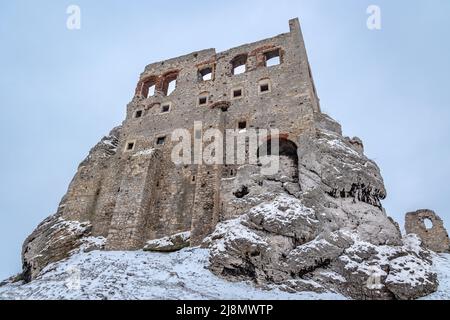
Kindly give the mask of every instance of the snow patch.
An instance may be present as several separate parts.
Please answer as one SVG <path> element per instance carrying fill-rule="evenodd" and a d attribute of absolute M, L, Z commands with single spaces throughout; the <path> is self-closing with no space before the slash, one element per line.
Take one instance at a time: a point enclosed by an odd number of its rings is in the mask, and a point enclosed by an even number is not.
<path fill-rule="evenodd" d="M 320 275 L 324 277 L 344 283 L 348 281 L 342 276 L 335 272 L 328 271 L 326 272 L 321 272 Z"/>
<path fill-rule="evenodd" d="M 427 274 L 429 274 L 431 270 L 430 265 L 423 263 L 423 261 L 412 255 L 408 255 L 395 259 L 390 262 L 390 267 L 395 270 L 391 271 L 386 279 L 386 283 L 403 283 L 408 284 L 413 287 L 415 287 L 424 283 L 433 283 L 427 280 Z"/>
<path fill-rule="evenodd" d="M 153 148 L 149 149 L 143 150 L 139 152 L 138 152 L 133 155 L 135 157 L 141 156 L 145 156 L 152 155 L 154 153 L 155 149 Z"/>
<path fill-rule="evenodd" d="M 433 263 L 432 270 L 437 273 L 438 280 L 439 282 L 439 286 L 438 290 L 434 293 L 426 297 L 422 298 L 422 300 L 450 300 L 450 254 L 433 254 Z"/>
<path fill-rule="evenodd" d="M 100 300 L 104 299 L 113 300 L 146 300 L 153 299 L 176 300 L 184 299 L 203 300 L 217 299 L 234 300 L 263 300 L 278 299 L 301 300 L 313 300 L 346 299 L 339 294 L 327 293 L 322 294 L 309 292 L 295 293 L 289 293 L 282 291 L 275 287 L 271 290 L 258 289 L 248 282 L 232 283 L 217 277 L 206 269 L 209 253 L 208 249 L 191 248 L 168 254 L 138 251 L 134 252 L 115 252 L 93 251 L 89 253 L 79 253 L 64 261 L 55 264 L 35 280 L 28 284 L 19 283 L 10 284 L 0 287 L 0 299 L 27 299 Z"/>
<path fill-rule="evenodd" d="M 172 240 L 176 237 L 183 241 L 188 241 L 190 238 L 191 233 L 189 231 L 187 232 L 179 233 L 172 236 L 170 236 L 158 239 L 148 241 L 147 244 L 149 246 L 162 247 L 171 246 L 175 245 Z"/>
<path fill-rule="evenodd" d="M 345 152 L 346 153 L 351 154 L 355 156 L 360 157 L 360 154 L 346 145 L 341 141 L 337 139 L 332 140 L 320 139 L 318 140 L 321 142 L 326 142 L 331 148 L 338 149 Z"/>
<path fill-rule="evenodd" d="M 56 223 L 49 229 L 65 229 L 74 234 L 79 234 L 83 233 L 87 230 L 91 223 L 87 222 L 71 221 L 60 218 L 58 218 L 57 223 Z"/>
<path fill-rule="evenodd" d="M 264 203 L 255 207 L 251 209 L 250 214 L 263 214 L 266 221 L 280 221 L 287 224 L 299 217 L 303 218 L 309 224 L 315 224 L 320 222 L 315 219 L 316 215 L 313 209 L 307 207 L 302 204 L 300 200 L 286 195 L 280 195 L 273 201 L 269 203 Z"/>
<path fill-rule="evenodd" d="M 86 237 L 81 239 L 81 246 L 70 253 L 85 252 L 89 250 L 95 250 L 102 249 L 105 247 L 107 239 L 104 237 Z"/>
<path fill-rule="evenodd" d="M 267 245 L 266 241 L 262 237 L 258 235 L 250 229 L 242 224 L 244 217 L 242 217 L 224 222 L 217 225 L 215 230 L 210 236 L 205 239 L 205 243 L 211 243 L 211 254 L 218 254 L 222 252 L 225 252 L 228 245 L 237 240 L 244 241 L 256 245 L 260 245 L 266 247 Z"/>

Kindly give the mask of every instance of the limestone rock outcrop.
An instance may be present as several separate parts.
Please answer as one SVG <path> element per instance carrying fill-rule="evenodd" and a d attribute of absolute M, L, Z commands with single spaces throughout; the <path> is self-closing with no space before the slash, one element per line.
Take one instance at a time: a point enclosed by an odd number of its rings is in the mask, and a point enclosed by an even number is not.
<path fill-rule="evenodd" d="M 190 232 L 183 232 L 185 233 L 180 233 L 170 236 L 159 239 L 153 240 L 147 242 L 143 249 L 144 251 L 163 252 L 174 252 L 190 246 Z"/>
<path fill-rule="evenodd" d="M 68 194 L 62 200 L 58 208 L 57 213 L 49 217 L 42 222 L 24 242 L 22 250 L 23 275 L 25 280 L 30 281 L 36 277 L 42 269 L 51 263 L 59 261 L 66 258 L 72 253 L 77 250 L 87 250 L 104 249 L 106 238 L 98 234 L 93 237 L 93 223 L 97 226 L 101 223 L 97 220 L 89 220 L 89 217 L 83 217 L 78 214 L 76 208 L 87 206 L 91 201 L 89 196 L 78 199 L 77 203 L 68 200 L 71 193 L 80 193 L 86 190 L 90 191 L 94 187 L 86 183 L 93 174 L 101 175 L 111 158 L 117 152 L 117 143 L 121 128 L 119 127 L 113 129 L 109 135 L 105 137 L 92 149 L 87 157 L 80 165 L 78 171 L 71 184 Z"/>
<path fill-rule="evenodd" d="M 41 272 L 43 268 L 51 263 L 60 261 L 68 257 L 75 252 L 84 251 L 86 252 L 94 250 L 99 250 L 104 248 L 105 239 L 100 237 L 90 237 L 92 226 L 89 222 L 80 223 L 76 221 L 65 220 L 58 214 L 47 219 L 39 225 L 37 229 L 27 238 L 23 246 L 22 254 L 23 264 L 23 278 L 27 281 L 31 281 Z"/>
<path fill-rule="evenodd" d="M 219 224 L 214 233 L 205 240 L 205 246 L 211 247 L 210 260 L 210 269 L 216 274 L 232 281 L 252 280 L 258 285 L 264 287 L 271 284 L 276 284 L 289 292 L 302 291 L 313 291 L 318 292 L 333 291 L 355 299 L 414 299 L 425 296 L 435 291 L 438 285 L 436 275 L 431 268 L 432 264 L 430 252 L 422 248 L 420 240 L 414 234 L 406 237 L 397 245 L 380 244 L 378 240 L 371 242 L 361 240 L 356 229 L 347 227 L 331 232 L 317 218 L 316 212 L 304 206 L 301 201 L 288 195 L 280 195 L 272 202 L 262 204 L 251 209 L 249 213 L 241 217 Z M 287 231 L 282 227 L 288 222 L 291 227 L 299 220 L 305 222 Z M 265 219 L 253 219 L 261 213 L 265 213 Z"/>
<path fill-rule="evenodd" d="M 234 201 L 245 203 L 251 199 L 253 207 L 240 217 L 222 222 L 205 242 L 205 246 L 211 247 L 210 268 L 216 274 L 231 280 L 251 280 L 262 286 L 273 283 L 284 286 L 287 291 L 306 290 L 323 291 L 332 290 L 356 299 L 415 299 L 431 293 L 437 288 L 437 279 L 431 268 L 432 264 L 429 251 L 421 246 L 421 240 L 413 235 L 403 238 L 397 224 L 385 214 L 380 202 L 387 194 L 378 168 L 375 163 L 364 156 L 359 149 L 338 133 L 321 129 L 312 135 L 303 136 L 299 142 L 299 195 L 295 196 L 283 190 L 281 181 L 277 188 L 273 176 L 271 184 L 262 184 L 257 193 L 265 196 L 259 198 L 253 194 L 252 186 L 259 184 L 252 181 L 262 179 L 256 174 L 248 174 L 248 168 L 238 171 L 236 179 L 247 180 L 249 199 L 243 198 Z"/>

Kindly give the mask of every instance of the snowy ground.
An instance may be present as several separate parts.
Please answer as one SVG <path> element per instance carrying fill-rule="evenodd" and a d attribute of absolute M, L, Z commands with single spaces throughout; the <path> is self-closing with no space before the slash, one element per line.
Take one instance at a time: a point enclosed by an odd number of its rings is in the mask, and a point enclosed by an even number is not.
<path fill-rule="evenodd" d="M 438 276 L 439 283 L 439 287 L 438 291 L 422 299 L 425 300 L 450 300 L 450 254 L 441 254 L 439 255 L 435 254 L 433 261 L 433 267 Z"/>
<path fill-rule="evenodd" d="M 44 274 L 30 284 L 10 284 L 0 287 L 0 299 L 125 299 L 129 300 L 142 299 L 237 299 L 248 300 L 285 299 L 313 300 L 344 299 L 341 295 L 330 293 L 320 294 L 307 292 L 303 293 L 291 294 L 276 289 L 269 291 L 260 290 L 248 283 L 230 283 L 215 276 L 205 268 L 209 252 L 205 249 L 185 249 L 179 252 L 169 254 L 141 252 L 105 252 L 97 251 L 77 254 L 65 261 L 50 266 L 46 269 Z M 450 299 L 450 255 L 435 255 L 435 267 L 438 272 L 441 285 L 438 292 L 426 298 L 431 299 Z"/>
<path fill-rule="evenodd" d="M 9 284 L 0 288 L 0 299 L 128 299 L 228 299 L 232 300 L 237 299 L 261 300 L 274 299 L 344 299 L 344 297 L 333 293 L 320 294 L 314 293 L 303 293 L 291 294 L 277 290 L 265 291 L 257 289 L 250 284 L 242 283 L 230 283 L 215 276 L 205 268 L 208 258 L 208 251 L 204 249 L 185 249 L 176 253 L 169 254 L 142 252 L 106 252 L 96 251 L 89 253 L 76 254 L 67 260 L 50 266 L 46 269 L 44 274 L 30 284 Z"/>

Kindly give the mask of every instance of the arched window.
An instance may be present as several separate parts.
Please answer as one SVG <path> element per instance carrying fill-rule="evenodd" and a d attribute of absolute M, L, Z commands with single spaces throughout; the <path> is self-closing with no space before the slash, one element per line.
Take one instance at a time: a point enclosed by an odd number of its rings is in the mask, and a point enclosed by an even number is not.
<path fill-rule="evenodd" d="M 293 142 L 283 137 L 273 137 L 275 138 L 270 138 L 258 148 L 257 153 L 258 160 L 262 157 L 279 157 L 279 166 L 278 175 L 287 177 L 293 182 L 299 182 L 298 173 L 298 156 L 297 145 Z M 272 139 L 278 139 L 278 147 L 276 143 L 272 144 Z M 275 149 L 272 148 L 275 146 Z"/>
<path fill-rule="evenodd" d="M 168 96 L 172 94 L 175 90 L 177 85 L 178 72 L 177 71 L 173 71 L 164 75 L 163 86 L 163 91 L 164 95 Z"/>
<path fill-rule="evenodd" d="M 266 67 L 269 67 L 279 65 L 282 63 L 281 58 L 280 49 L 274 49 L 276 50 L 269 51 L 264 53 L 264 58 Z"/>
<path fill-rule="evenodd" d="M 433 229 L 433 221 L 429 218 L 424 218 L 423 221 L 426 229 L 428 230 Z"/>
<path fill-rule="evenodd" d="M 157 78 L 155 77 L 150 77 L 143 82 L 141 90 L 141 95 L 146 98 L 149 98 L 154 96 L 156 92 L 156 86 Z"/>
<path fill-rule="evenodd" d="M 214 70 L 213 66 L 209 66 L 201 68 L 198 71 L 198 75 L 199 81 L 206 81 L 213 80 L 214 78 Z"/>
<path fill-rule="evenodd" d="M 248 57 L 247 54 L 241 54 L 233 59 L 231 62 L 232 70 L 232 74 L 235 75 L 241 74 L 246 72 L 247 70 L 246 64 L 247 62 Z"/>

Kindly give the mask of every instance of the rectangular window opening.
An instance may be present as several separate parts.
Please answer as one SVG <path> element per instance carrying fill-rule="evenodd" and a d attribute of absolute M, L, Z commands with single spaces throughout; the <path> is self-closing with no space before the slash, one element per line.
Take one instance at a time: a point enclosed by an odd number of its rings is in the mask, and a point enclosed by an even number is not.
<path fill-rule="evenodd" d="M 242 96 L 242 89 L 235 89 L 237 90 L 233 90 L 233 98 L 243 97 Z"/>
<path fill-rule="evenodd" d="M 245 73 L 247 70 L 246 65 L 248 57 L 246 54 L 241 54 L 233 59 L 232 62 L 231 62 L 233 75 L 236 75 Z"/>
<path fill-rule="evenodd" d="M 136 110 L 135 117 L 136 118 L 141 118 L 143 114 L 143 111 L 142 110 L 138 110 L 137 112 Z"/>
<path fill-rule="evenodd" d="M 199 105 L 203 105 L 207 104 L 207 102 L 208 98 L 206 97 L 200 97 L 199 100 Z"/>
<path fill-rule="evenodd" d="M 148 92 L 147 98 L 155 96 L 156 86 L 157 85 L 153 85 L 149 87 Z"/>
<path fill-rule="evenodd" d="M 266 66 L 269 67 L 279 65 L 281 64 L 281 60 L 280 51 L 278 48 L 277 50 L 271 51 L 264 54 L 266 63 Z"/>
<path fill-rule="evenodd" d="M 158 137 L 157 140 L 157 145 L 164 145 L 165 143 L 166 137 Z"/>
<path fill-rule="evenodd" d="M 128 143 L 126 148 L 129 152 L 130 151 L 134 149 L 134 144 L 135 143 L 132 142 Z"/>
<path fill-rule="evenodd" d="M 267 92 L 271 89 L 270 88 L 268 83 L 264 84 L 261 84 L 260 87 L 260 91 L 261 93 L 266 92 Z"/>
<path fill-rule="evenodd" d="M 161 108 L 161 113 L 168 113 L 170 110 L 170 105 L 163 105 Z"/>
<path fill-rule="evenodd" d="M 207 81 L 212 80 L 213 73 L 213 69 L 210 67 L 206 67 L 208 68 L 201 69 L 199 72 L 199 78 L 203 81 Z"/>
<path fill-rule="evenodd" d="M 247 122 L 245 121 L 240 121 L 238 124 L 238 129 L 241 130 L 245 130 L 247 127 Z"/>

